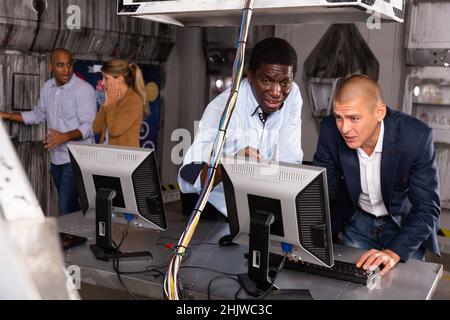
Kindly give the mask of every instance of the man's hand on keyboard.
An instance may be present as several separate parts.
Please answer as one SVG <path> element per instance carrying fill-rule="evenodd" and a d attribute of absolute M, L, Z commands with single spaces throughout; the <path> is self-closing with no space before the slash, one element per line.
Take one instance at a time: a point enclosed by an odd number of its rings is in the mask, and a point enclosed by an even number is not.
<path fill-rule="evenodd" d="M 374 249 L 370 249 L 372 250 L 367 251 L 360 257 L 356 263 L 356 265 L 358 268 L 362 267 L 363 269 L 372 271 L 381 265 L 385 265 L 381 270 L 380 275 L 383 276 L 399 262 L 400 258 L 396 253 L 388 249 L 381 251 Z"/>

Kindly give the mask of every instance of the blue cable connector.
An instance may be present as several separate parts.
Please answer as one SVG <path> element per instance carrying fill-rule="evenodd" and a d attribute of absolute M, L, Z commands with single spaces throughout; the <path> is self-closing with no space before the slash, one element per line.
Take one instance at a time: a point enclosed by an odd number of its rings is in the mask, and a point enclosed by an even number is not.
<path fill-rule="evenodd" d="M 289 254 L 292 252 L 292 245 L 287 243 L 281 243 L 281 247 L 283 252 Z"/>
<path fill-rule="evenodd" d="M 123 215 L 125 219 L 129 222 L 130 222 L 135 219 L 135 216 L 132 214 L 128 213 L 124 213 Z"/>

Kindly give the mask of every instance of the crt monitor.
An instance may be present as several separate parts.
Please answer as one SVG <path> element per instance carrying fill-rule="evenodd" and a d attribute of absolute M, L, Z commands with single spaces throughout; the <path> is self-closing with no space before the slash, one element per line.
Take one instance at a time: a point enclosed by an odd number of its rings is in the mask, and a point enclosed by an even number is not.
<path fill-rule="evenodd" d="M 223 156 L 222 161 L 222 174 L 231 238 L 234 243 L 249 245 L 248 274 L 249 281 L 254 283 L 257 288 L 263 291 L 273 285 L 269 279 L 269 256 L 268 252 L 279 255 L 286 255 L 308 262 L 330 267 L 334 264 L 326 172 L 325 168 L 276 162 L 255 161 L 248 158 Z"/>
<path fill-rule="evenodd" d="M 89 144 L 70 142 L 68 147 L 80 200 L 81 209 L 85 215 L 96 218 L 96 246 L 91 248 L 99 259 L 106 260 L 113 258 L 115 252 L 112 246 L 111 231 L 112 226 L 111 219 L 119 223 L 130 223 L 136 226 L 164 231 L 167 227 L 166 217 L 155 153 L 154 149 L 123 147 L 95 144 Z"/>

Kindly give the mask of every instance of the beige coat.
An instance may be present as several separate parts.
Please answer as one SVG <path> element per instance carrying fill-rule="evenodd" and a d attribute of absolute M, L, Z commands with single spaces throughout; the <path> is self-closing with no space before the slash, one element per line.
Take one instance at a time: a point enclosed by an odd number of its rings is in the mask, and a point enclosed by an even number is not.
<path fill-rule="evenodd" d="M 108 127 L 109 135 L 109 145 L 127 146 L 134 147 L 139 147 L 140 134 L 141 124 L 143 120 L 144 111 L 141 97 L 132 89 L 128 89 L 121 100 L 114 104 L 101 106 L 93 123 L 93 130 L 95 134 L 101 133 L 101 139 L 100 143 L 104 143 L 106 127 Z"/>

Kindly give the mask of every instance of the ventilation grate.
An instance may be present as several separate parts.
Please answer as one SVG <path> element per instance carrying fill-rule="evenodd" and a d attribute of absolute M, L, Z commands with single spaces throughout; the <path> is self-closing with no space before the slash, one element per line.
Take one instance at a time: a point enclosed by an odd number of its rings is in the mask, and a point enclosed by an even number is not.
<path fill-rule="evenodd" d="M 311 176 L 309 173 L 295 172 L 284 170 L 280 170 L 279 175 L 279 180 L 282 181 L 301 182 L 308 180 L 312 177 Z"/>
<path fill-rule="evenodd" d="M 319 175 L 316 179 L 298 194 L 296 198 L 296 206 L 299 235 L 299 241 L 303 247 L 329 266 L 332 262 L 331 243 L 331 239 L 328 239 L 328 228 L 330 227 L 324 202 L 323 181 L 322 175 Z"/>
<path fill-rule="evenodd" d="M 140 160 L 141 156 L 137 154 L 127 153 L 120 153 L 118 156 L 118 161 L 121 162 L 137 162 Z"/>
<path fill-rule="evenodd" d="M 252 176 L 254 175 L 254 167 L 250 165 L 236 164 L 231 164 L 230 167 L 231 171 L 236 173 Z"/>

